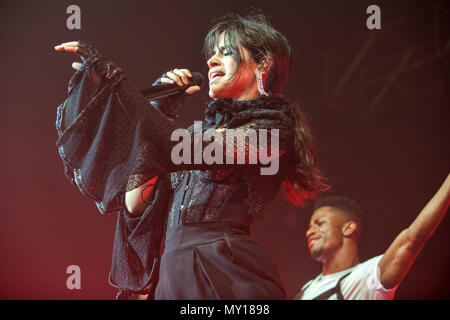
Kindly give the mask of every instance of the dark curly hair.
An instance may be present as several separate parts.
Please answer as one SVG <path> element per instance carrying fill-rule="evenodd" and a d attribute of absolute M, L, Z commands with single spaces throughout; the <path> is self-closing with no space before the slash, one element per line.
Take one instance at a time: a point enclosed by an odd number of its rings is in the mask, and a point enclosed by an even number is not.
<path fill-rule="evenodd" d="M 358 226 L 358 238 L 361 238 L 362 230 L 362 209 L 355 200 L 349 198 L 344 196 L 332 195 L 326 195 L 328 196 L 321 197 L 315 201 L 313 208 L 314 211 L 322 207 L 329 206 L 338 209 L 346 216 L 347 220 L 351 220 L 355 222 Z"/>
<path fill-rule="evenodd" d="M 203 50 L 207 61 L 214 53 L 214 49 L 221 35 L 224 34 L 224 43 L 226 50 L 230 52 L 237 62 L 237 70 L 241 62 L 241 58 L 239 46 L 245 47 L 249 52 L 252 59 L 258 64 L 266 57 L 270 57 L 274 60 L 266 81 L 266 89 L 270 92 L 278 94 L 281 93 L 282 89 L 288 78 L 293 61 L 293 51 L 284 35 L 272 27 L 263 14 L 256 11 L 245 18 L 235 14 L 228 14 L 214 21 L 215 25 L 210 29 L 205 39 Z"/>
<path fill-rule="evenodd" d="M 272 64 L 268 74 L 265 86 L 267 91 L 273 94 L 281 94 L 283 88 L 288 79 L 293 62 L 294 53 L 285 36 L 274 28 L 260 11 L 256 10 L 247 17 L 242 17 L 236 14 L 229 14 L 214 21 L 214 25 L 209 31 L 205 39 L 203 51 L 207 61 L 212 55 L 221 35 L 223 34 L 225 48 L 237 61 L 237 70 L 241 62 L 239 46 L 245 47 L 249 52 L 252 59 L 259 64 L 266 57 L 272 58 Z M 298 206 L 303 205 L 307 199 L 314 199 L 317 193 L 328 189 L 323 175 L 319 167 L 312 133 L 305 115 L 297 105 L 293 104 L 291 110 L 291 115 L 295 123 L 294 165 L 292 170 L 283 182 L 283 187 L 285 195 L 289 201 Z"/>

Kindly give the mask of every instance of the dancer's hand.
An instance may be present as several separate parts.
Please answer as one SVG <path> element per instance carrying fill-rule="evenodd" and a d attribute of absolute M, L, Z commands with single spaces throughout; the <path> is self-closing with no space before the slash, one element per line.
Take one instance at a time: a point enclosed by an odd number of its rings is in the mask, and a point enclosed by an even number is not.
<path fill-rule="evenodd" d="M 192 75 L 189 69 L 174 69 L 173 70 L 166 72 L 160 80 L 163 83 L 171 84 L 175 84 L 175 83 L 179 86 L 183 86 L 189 84 L 189 78 L 192 78 Z M 185 92 L 190 95 L 200 90 L 200 86 L 194 85 L 196 86 L 191 86 L 186 89 Z"/>

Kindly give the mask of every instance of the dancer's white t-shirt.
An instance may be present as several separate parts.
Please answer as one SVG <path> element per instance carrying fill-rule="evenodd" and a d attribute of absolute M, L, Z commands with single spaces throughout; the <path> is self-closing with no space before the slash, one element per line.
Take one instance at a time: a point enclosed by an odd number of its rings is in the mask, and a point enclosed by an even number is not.
<path fill-rule="evenodd" d="M 328 290 L 336 286 L 340 278 L 349 273 L 347 277 L 343 279 L 340 286 L 342 294 L 345 300 L 391 300 L 394 298 L 396 287 L 391 289 L 385 289 L 380 281 L 380 272 L 378 264 L 383 255 L 379 255 L 344 271 L 326 275 L 319 274 L 316 278 L 305 284 L 302 289 L 303 293 L 299 298 L 303 300 L 311 300 Z M 333 294 L 327 299 L 332 300 L 337 300 L 337 294 Z"/>

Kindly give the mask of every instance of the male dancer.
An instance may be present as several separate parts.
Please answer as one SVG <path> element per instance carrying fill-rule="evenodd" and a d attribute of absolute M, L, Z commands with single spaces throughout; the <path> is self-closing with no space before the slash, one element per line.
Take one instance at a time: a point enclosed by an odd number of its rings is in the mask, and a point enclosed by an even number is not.
<path fill-rule="evenodd" d="M 322 263 L 322 273 L 302 287 L 296 298 L 306 300 L 315 299 L 378 300 L 390 300 L 394 298 L 396 289 L 408 272 L 427 240 L 431 237 L 446 213 L 450 200 L 450 174 L 441 187 L 416 218 L 411 225 L 402 231 L 383 254 L 360 263 L 359 259 L 358 244 L 361 237 L 361 228 L 360 209 L 354 201 L 345 197 L 329 196 L 317 200 L 314 207 L 314 212 L 310 220 L 310 224 L 306 234 L 309 249 L 313 258 Z"/>

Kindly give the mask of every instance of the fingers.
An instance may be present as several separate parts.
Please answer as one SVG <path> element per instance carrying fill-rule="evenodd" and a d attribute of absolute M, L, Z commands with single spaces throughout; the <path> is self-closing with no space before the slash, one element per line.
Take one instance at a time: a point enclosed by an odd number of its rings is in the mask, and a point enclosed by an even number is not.
<path fill-rule="evenodd" d="M 191 95 L 200 90 L 202 89 L 198 86 L 189 86 L 185 91 L 187 94 Z M 168 78 L 161 78 L 161 82 L 164 83 L 169 84 L 173 84 L 176 82 Z"/>
<path fill-rule="evenodd" d="M 179 86 L 184 86 L 189 84 L 189 78 L 192 78 L 192 75 L 189 69 L 174 69 L 173 70 L 166 72 L 164 77 L 163 77 L 159 80 L 163 83 L 171 84 L 175 84 L 175 83 Z M 191 86 L 186 89 L 184 93 L 191 95 L 200 90 L 201 89 L 199 86 L 195 85 L 196 86 Z"/>
<path fill-rule="evenodd" d="M 176 82 L 171 79 L 163 77 L 162 79 L 161 77 L 160 81 L 163 83 L 169 84 L 173 84 Z"/>
<path fill-rule="evenodd" d="M 79 70 L 81 68 L 82 64 L 82 63 L 77 62 L 73 62 L 72 64 L 72 68 L 76 70 Z"/>
<path fill-rule="evenodd" d="M 170 83 L 172 84 L 177 83 L 178 86 L 183 86 L 189 84 L 189 78 L 193 78 L 191 72 L 187 69 L 174 69 L 166 73 L 166 78 L 162 78 L 161 81 L 165 83 Z M 172 81 L 166 82 L 168 81 L 163 81 L 163 79 L 167 79 Z"/>
<path fill-rule="evenodd" d="M 77 41 L 71 41 L 73 42 L 68 42 L 60 44 L 54 47 L 55 50 L 58 51 L 64 51 L 76 53 L 78 49 L 78 46 L 79 42 Z M 72 64 L 72 68 L 76 70 L 78 70 L 81 68 L 82 64 L 78 62 L 73 62 Z"/>
<path fill-rule="evenodd" d="M 192 86 L 190 87 L 184 91 L 188 94 L 191 95 L 200 90 L 201 88 L 198 86 Z"/>
<path fill-rule="evenodd" d="M 68 42 L 60 44 L 54 47 L 55 50 L 58 51 L 64 51 L 76 53 L 77 51 L 79 42 L 77 41 L 71 41 L 73 42 Z"/>

